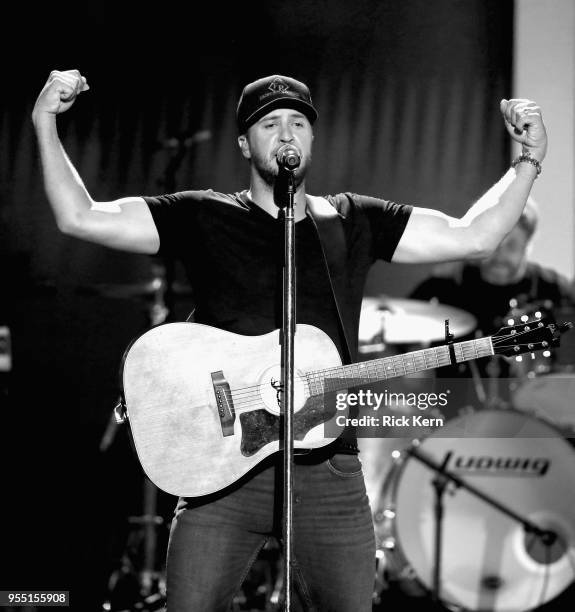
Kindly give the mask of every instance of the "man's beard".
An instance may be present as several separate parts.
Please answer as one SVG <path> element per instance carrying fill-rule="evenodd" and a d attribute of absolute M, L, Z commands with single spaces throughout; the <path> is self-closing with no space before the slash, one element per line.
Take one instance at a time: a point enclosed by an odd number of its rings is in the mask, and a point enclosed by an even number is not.
<path fill-rule="evenodd" d="M 276 185 L 277 180 L 280 175 L 280 170 L 275 160 L 265 160 L 255 157 L 252 162 L 256 171 L 265 183 L 273 189 Z M 294 171 L 294 176 L 295 188 L 297 189 L 302 183 L 305 177 L 308 163 L 311 161 L 311 156 L 308 156 L 304 164 Z"/>

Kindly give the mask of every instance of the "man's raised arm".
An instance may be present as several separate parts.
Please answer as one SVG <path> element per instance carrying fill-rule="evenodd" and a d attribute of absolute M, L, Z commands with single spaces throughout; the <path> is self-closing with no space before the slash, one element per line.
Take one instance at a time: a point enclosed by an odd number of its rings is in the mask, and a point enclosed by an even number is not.
<path fill-rule="evenodd" d="M 159 249 L 159 237 L 149 209 L 141 197 L 125 198 L 109 202 L 94 202 L 76 170 L 66 154 L 58 136 L 56 116 L 70 108 L 80 93 L 89 89 L 86 79 L 76 70 L 52 71 L 37 100 L 32 113 L 32 119 L 37 135 L 46 194 L 52 208 L 59 229 L 66 234 L 112 248 L 134 252 L 153 254 Z"/>
<path fill-rule="evenodd" d="M 517 222 L 528 198 L 532 185 L 540 170 L 547 148 L 547 136 L 539 107 L 528 99 L 501 100 L 500 107 L 507 130 L 513 139 L 522 144 L 522 152 L 511 169 L 471 207 L 461 219 L 454 218 L 436 210 L 415 207 L 393 257 L 393 262 L 408 263 L 432 263 L 444 261 L 481 259 L 492 253 Z"/>

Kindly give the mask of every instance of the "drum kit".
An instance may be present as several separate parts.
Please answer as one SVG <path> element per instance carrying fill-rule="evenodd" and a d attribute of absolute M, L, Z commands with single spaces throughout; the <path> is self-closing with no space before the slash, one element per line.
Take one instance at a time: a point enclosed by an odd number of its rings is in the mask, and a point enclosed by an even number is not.
<path fill-rule="evenodd" d="M 455 611 L 521 612 L 537 608 L 560 596 L 575 580 L 575 352 L 567 341 L 568 354 L 544 351 L 527 359 L 504 358 L 506 367 L 486 368 L 487 376 L 497 376 L 507 392 L 493 402 L 488 391 L 489 383 L 472 368 L 470 378 L 477 402 L 418 438 L 359 439 L 367 486 L 372 506 L 377 545 L 375 604 L 386 608 L 387 591 L 398 591 L 408 598 L 418 598 L 430 606 Z M 460 309 L 436 303 L 380 296 L 364 298 L 360 326 L 360 354 L 365 360 L 396 351 L 404 345 L 441 343 L 444 339 L 444 320 L 448 318 L 455 337 L 472 337 L 476 327 L 476 317 Z M 553 317 L 557 321 L 573 313 L 553 312 L 548 303 L 519 308 L 513 302 L 504 325 Z"/>

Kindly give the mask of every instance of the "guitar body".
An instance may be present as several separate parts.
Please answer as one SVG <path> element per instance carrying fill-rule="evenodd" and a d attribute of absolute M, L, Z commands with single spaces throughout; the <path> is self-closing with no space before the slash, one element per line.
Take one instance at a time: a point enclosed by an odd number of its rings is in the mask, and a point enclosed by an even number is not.
<path fill-rule="evenodd" d="M 215 492 L 233 483 L 268 456 L 282 448 L 283 423 L 279 415 L 278 399 L 282 348 L 278 330 L 262 336 L 243 336 L 196 323 L 182 322 L 165 324 L 152 328 L 134 341 L 125 354 L 122 373 L 124 396 L 137 455 L 146 474 L 157 487 L 173 495 L 193 497 Z M 307 373 L 341 365 L 339 353 L 330 338 L 318 328 L 299 324 L 295 335 L 294 428 L 294 449 L 326 446 L 333 438 L 325 438 L 323 422 L 335 417 L 335 411 L 325 412 L 323 404 L 323 393 L 314 392 L 314 383 Z"/>

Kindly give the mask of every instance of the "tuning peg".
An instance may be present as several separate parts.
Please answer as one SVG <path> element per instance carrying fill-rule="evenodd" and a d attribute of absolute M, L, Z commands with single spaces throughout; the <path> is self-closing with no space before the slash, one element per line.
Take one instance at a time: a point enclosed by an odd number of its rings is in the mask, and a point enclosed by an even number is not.
<path fill-rule="evenodd" d="M 511 319 L 508 319 L 507 323 L 510 327 L 511 326 L 515 325 L 515 322 L 513 318 L 509 318 Z"/>
<path fill-rule="evenodd" d="M 531 355 L 531 359 L 534 360 L 535 358 L 535 354 L 536 353 L 532 352 L 529 354 Z"/>
<path fill-rule="evenodd" d="M 527 322 L 529 319 L 530 318 L 526 315 L 522 315 L 521 317 L 521 321 L 523 322 Z"/>

